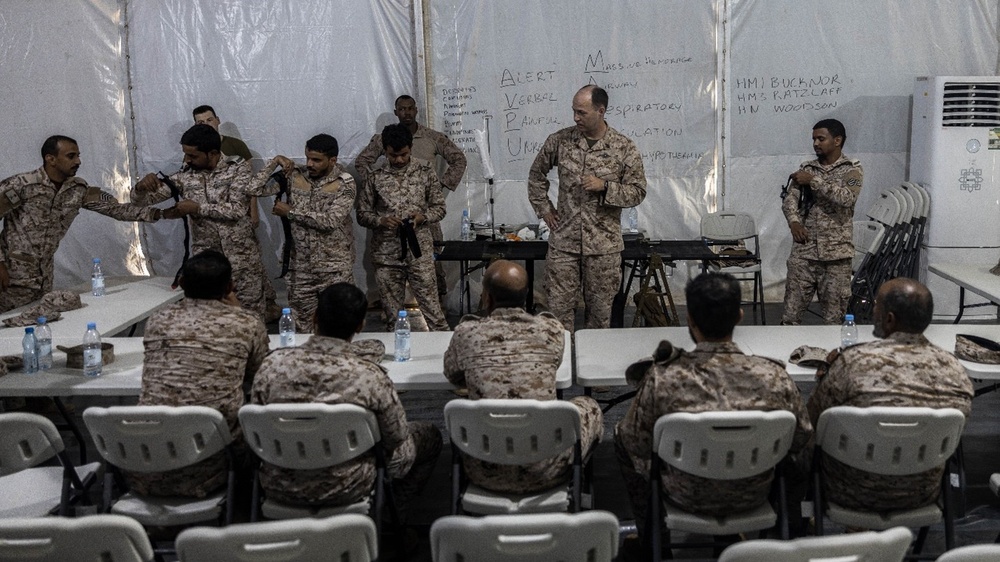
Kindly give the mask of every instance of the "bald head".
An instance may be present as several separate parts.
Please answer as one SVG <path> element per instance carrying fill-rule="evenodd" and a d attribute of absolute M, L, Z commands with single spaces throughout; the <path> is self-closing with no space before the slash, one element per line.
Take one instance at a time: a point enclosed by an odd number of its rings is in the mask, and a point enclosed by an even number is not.
<path fill-rule="evenodd" d="M 607 108 L 609 101 L 609 97 L 606 91 L 598 86 L 591 84 L 583 87 L 579 90 L 575 96 L 581 100 L 590 102 L 594 108 Z"/>
<path fill-rule="evenodd" d="M 933 313 L 933 298 L 927 287 L 912 278 L 895 278 L 882 284 L 877 292 L 875 308 L 875 336 L 885 337 L 895 332 L 914 333 L 922 333 L 931 322 Z"/>
<path fill-rule="evenodd" d="M 497 260 L 486 269 L 483 279 L 484 303 L 487 310 L 491 311 L 497 308 L 523 308 L 528 290 L 528 278 L 526 270 L 518 264 L 505 260 Z"/>

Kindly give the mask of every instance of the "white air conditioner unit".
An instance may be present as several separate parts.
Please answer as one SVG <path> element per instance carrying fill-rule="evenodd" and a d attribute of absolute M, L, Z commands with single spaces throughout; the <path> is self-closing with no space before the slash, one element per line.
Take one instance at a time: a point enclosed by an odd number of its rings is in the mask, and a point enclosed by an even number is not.
<path fill-rule="evenodd" d="M 952 317 L 958 313 L 958 288 L 952 283 L 926 272 L 926 264 L 939 262 L 973 264 L 991 267 L 1000 259 L 1000 76 L 966 76 L 917 77 L 914 90 L 911 135 L 909 181 L 920 184 L 928 190 L 931 204 L 921 260 L 925 279 L 935 298 L 935 316 Z M 994 308 L 980 309 L 994 315 Z"/>

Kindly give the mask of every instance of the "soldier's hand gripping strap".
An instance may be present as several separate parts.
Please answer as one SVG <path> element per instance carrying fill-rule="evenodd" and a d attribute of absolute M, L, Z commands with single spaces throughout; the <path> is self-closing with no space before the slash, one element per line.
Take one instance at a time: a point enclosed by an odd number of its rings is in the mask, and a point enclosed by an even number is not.
<path fill-rule="evenodd" d="M 289 270 L 291 253 L 294 246 L 294 240 L 292 234 L 290 220 L 287 216 L 280 217 L 284 239 L 282 254 L 282 261 L 281 272 L 278 278 L 283 278 Z M 273 181 L 277 183 L 279 187 L 279 191 L 276 197 L 278 201 L 284 196 L 286 204 L 290 202 L 289 189 L 289 183 L 284 171 L 275 171 L 269 178 L 268 182 Z"/>
<path fill-rule="evenodd" d="M 184 237 L 183 244 L 184 252 L 182 262 L 175 275 L 171 288 L 176 289 L 179 285 L 179 281 L 184 265 L 190 256 L 190 228 L 188 216 L 182 218 L 184 230 Z M 156 174 L 161 182 L 168 187 L 175 204 L 180 202 L 181 192 L 179 188 L 173 180 L 161 171 Z"/>

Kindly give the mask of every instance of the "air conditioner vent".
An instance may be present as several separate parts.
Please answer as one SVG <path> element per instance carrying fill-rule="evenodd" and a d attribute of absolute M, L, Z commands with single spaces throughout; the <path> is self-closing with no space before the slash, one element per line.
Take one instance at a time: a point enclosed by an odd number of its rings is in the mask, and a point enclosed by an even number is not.
<path fill-rule="evenodd" d="M 1000 83 L 952 82 L 946 82 L 944 86 L 942 122 L 942 127 L 1000 127 Z"/>

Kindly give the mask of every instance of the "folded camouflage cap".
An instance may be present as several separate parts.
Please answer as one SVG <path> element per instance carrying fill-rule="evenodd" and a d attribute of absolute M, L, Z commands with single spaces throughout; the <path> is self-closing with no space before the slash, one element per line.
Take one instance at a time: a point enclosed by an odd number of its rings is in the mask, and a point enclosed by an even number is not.
<path fill-rule="evenodd" d="M 795 349 L 790 355 L 789 362 L 805 367 L 812 367 L 816 368 L 829 365 L 827 358 L 830 352 L 825 349 L 812 346 L 802 345 Z"/>
<path fill-rule="evenodd" d="M 956 337 L 955 350 L 956 357 L 973 362 L 991 364 L 1000 364 L 1000 343 L 983 337 L 965 334 L 958 334 Z"/>
<path fill-rule="evenodd" d="M 8 327 L 30 326 L 34 325 L 40 316 L 46 317 L 48 322 L 54 322 L 60 318 L 60 312 L 78 309 L 82 307 L 80 295 L 71 291 L 54 291 L 45 294 L 38 302 L 16 316 L 4 320 L 3 324 Z"/>
<path fill-rule="evenodd" d="M 642 380 L 650 369 L 654 364 L 665 365 L 677 359 L 682 354 L 683 350 L 674 346 L 668 340 L 662 340 L 659 344 L 652 357 L 638 361 L 630 365 L 626 370 L 626 379 L 629 384 L 634 385 L 638 385 Z"/>

